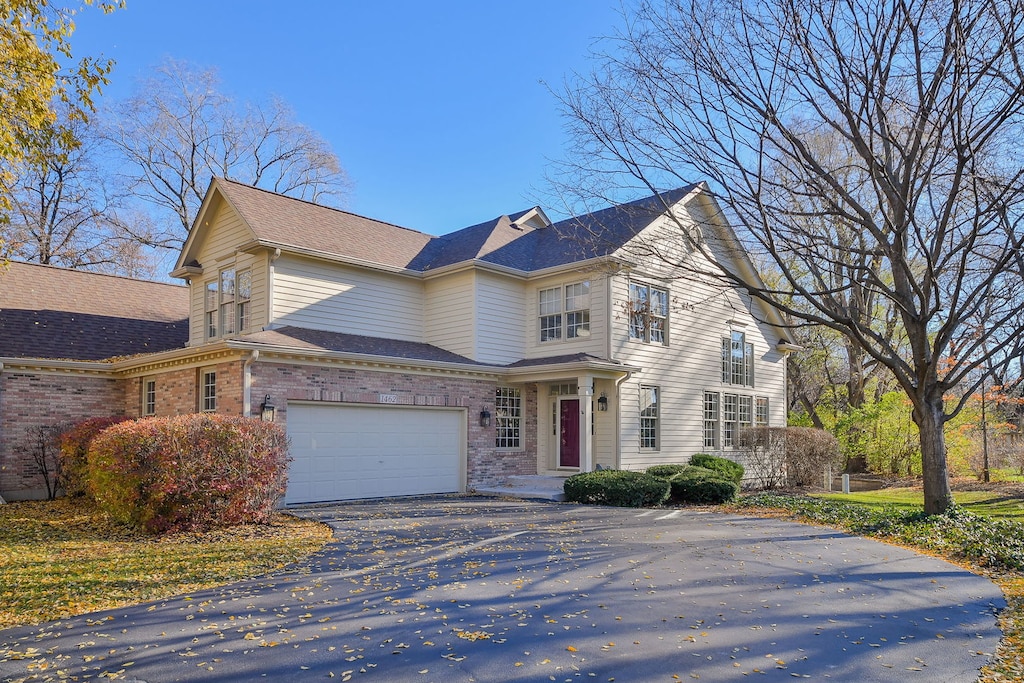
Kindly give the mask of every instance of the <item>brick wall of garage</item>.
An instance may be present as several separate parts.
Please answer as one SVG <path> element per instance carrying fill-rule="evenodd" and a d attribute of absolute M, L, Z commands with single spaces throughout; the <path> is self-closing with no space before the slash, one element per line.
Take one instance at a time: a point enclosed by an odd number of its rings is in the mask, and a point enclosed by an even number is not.
<path fill-rule="evenodd" d="M 162 417 L 197 412 L 199 404 L 201 374 L 206 371 L 216 371 L 217 413 L 232 415 L 243 415 L 243 363 L 238 360 L 196 367 L 191 367 L 150 374 L 125 380 L 125 414 L 134 417 L 142 416 L 142 388 L 144 380 L 153 380 L 156 384 L 155 416 Z"/>
<path fill-rule="evenodd" d="M 495 450 L 495 424 L 485 428 L 479 424 L 480 410 L 487 409 L 493 416 L 496 382 L 489 380 L 445 375 L 366 370 L 340 367 L 258 362 L 252 365 L 252 397 L 254 411 L 265 395 L 269 394 L 276 408 L 276 419 L 283 427 L 287 426 L 287 401 L 319 401 L 339 403 L 380 404 L 380 395 L 394 396 L 397 405 L 445 406 L 466 408 L 467 412 L 467 488 L 472 489 L 497 482 L 511 474 L 536 474 L 536 391 L 529 395 L 524 389 L 523 422 L 524 448 L 520 451 Z"/>
<path fill-rule="evenodd" d="M 125 393 L 124 382 L 95 376 L 55 373 L 20 372 L 6 369 L 0 376 L 0 495 L 9 500 L 45 497 L 45 488 L 33 455 L 37 442 L 38 428 L 92 417 L 124 415 Z"/>

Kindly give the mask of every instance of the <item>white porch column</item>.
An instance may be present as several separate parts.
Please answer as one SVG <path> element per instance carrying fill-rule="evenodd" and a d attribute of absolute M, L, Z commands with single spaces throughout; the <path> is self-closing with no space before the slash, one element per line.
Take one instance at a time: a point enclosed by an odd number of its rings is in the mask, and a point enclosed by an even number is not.
<path fill-rule="evenodd" d="M 594 378 L 588 374 L 577 378 L 578 394 L 580 405 L 579 451 L 580 455 L 580 472 L 589 472 L 594 470 L 593 437 L 592 433 L 593 415 Z"/>

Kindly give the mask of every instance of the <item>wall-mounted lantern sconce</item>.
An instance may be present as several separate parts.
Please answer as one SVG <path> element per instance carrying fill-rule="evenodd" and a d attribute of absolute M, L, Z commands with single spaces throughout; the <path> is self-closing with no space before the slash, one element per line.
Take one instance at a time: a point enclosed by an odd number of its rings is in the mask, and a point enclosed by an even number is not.
<path fill-rule="evenodd" d="M 260 416 L 262 421 L 269 422 L 273 422 L 275 418 L 275 414 L 276 410 L 271 401 L 271 396 L 267 394 L 261 406 L 261 411 Z"/>
<path fill-rule="evenodd" d="M 491 414 L 486 408 L 480 412 L 480 426 L 485 428 L 491 426 Z"/>
<path fill-rule="evenodd" d="M 603 412 L 608 412 L 608 404 L 609 404 L 607 396 L 603 391 L 597 401 L 598 411 Z"/>

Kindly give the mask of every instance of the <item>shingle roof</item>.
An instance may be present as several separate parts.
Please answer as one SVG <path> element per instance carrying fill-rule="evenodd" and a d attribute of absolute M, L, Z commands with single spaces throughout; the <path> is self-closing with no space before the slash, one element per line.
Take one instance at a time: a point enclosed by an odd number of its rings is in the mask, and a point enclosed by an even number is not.
<path fill-rule="evenodd" d="M 289 197 L 228 180 L 217 179 L 218 186 L 230 203 L 241 215 L 259 240 L 392 266 L 404 268 L 420 254 L 434 238 L 424 233 L 328 207 Z"/>
<path fill-rule="evenodd" d="M 691 185 L 640 200 L 568 219 L 544 228 L 523 227 L 514 222 L 528 213 L 530 209 L 502 216 L 438 237 L 234 182 L 217 178 L 217 185 L 261 241 L 394 267 L 425 271 L 472 260 L 477 260 L 529 272 L 611 254 L 628 242 L 673 204 L 697 186 Z"/>
<path fill-rule="evenodd" d="M 606 359 L 584 353 L 520 360 L 508 365 L 498 365 L 479 362 L 429 344 L 286 326 L 272 330 L 266 330 L 243 336 L 239 341 L 269 346 L 303 350 L 354 353 L 406 360 L 439 362 L 497 368 L 518 368 L 587 362 L 612 363 Z"/>
<path fill-rule="evenodd" d="M 95 360 L 184 347 L 188 339 L 188 287 L 33 264 L 12 262 L 0 270 L 0 357 Z"/>
<path fill-rule="evenodd" d="M 343 352 L 379 356 L 402 359 L 452 363 L 479 366 L 483 364 L 468 358 L 425 343 L 388 339 L 343 333 L 286 326 L 277 329 L 258 332 L 244 336 L 241 340 L 245 342 L 317 351 Z"/>

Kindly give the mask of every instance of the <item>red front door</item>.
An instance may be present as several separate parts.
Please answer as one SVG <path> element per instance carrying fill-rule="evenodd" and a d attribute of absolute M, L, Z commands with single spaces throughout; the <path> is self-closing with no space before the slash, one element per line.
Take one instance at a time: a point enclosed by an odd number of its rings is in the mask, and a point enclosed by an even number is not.
<path fill-rule="evenodd" d="M 580 467 L 579 435 L 580 421 L 579 416 L 580 404 L 579 399 L 564 399 L 559 402 L 560 443 L 559 448 L 559 467 Z"/>

